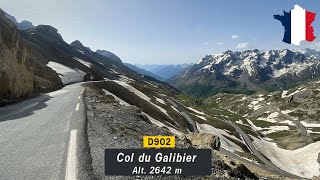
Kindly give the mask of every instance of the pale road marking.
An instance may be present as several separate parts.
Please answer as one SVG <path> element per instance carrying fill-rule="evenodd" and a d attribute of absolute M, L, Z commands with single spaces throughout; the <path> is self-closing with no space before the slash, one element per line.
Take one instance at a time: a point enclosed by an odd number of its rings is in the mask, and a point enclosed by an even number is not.
<path fill-rule="evenodd" d="M 77 151 L 76 147 L 77 143 L 76 139 L 77 137 L 77 130 L 71 130 L 70 133 L 70 137 L 68 147 L 67 160 L 66 167 L 66 171 L 65 180 L 73 180 L 77 179 L 77 159 L 76 157 Z"/>
<path fill-rule="evenodd" d="M 75 110 L 78 111 L 79 110 L 80 104 L 78 102 Z"/>
<path fill-rule="evenodd" d="M 80 96 L 77 98 L 80 99 L 82 97 Z"/>

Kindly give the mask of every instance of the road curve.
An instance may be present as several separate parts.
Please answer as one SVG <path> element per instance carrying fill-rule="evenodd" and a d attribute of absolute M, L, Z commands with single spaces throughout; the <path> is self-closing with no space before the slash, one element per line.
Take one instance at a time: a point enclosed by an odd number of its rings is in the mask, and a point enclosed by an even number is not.
<path fill-rule="evenodd" d="M 280 175 L 287 177 L 294 178 L 301 178 L 297 176 L 296 176 L 285 171 L 276 166 L 268 159 L 264 156 L 260 152 L 253 144 L 251 140 L 248 135 L 241 130 L 238 126 L 233 123 L 229 121 L 223 121 L 225 122 L 232 126 L 239 134 L 242 138 L 253 155 L 254 155 L 265 164 L 273 171 Z"/>
<path fill-rule="evenodd" d="M 89 176 L 85 170 L 89 167 L 82 166 L 82 163 L 88 159 L 85 132 L 85 126 L 86 113 L 82 98 L 82 94 L 84 90 L 80 83 L 64 87 L 63 89 L 8 106 L 0 108 L 0 179 L 81 179 Z"/>
<path fill-rule="evenodd" d="M 166 100 L 180 112 L 182 116 L 186 119 L 188 123 L 192 128 L 193 129 L 189 129 L 193 132 L 199 133 L 197 132 L 199 132 L 196 125 L 195 121 L 185 112 L 183 106 L 179 104 L 179 103 L 174 100 L 170 98 L 166 97 Z"/>

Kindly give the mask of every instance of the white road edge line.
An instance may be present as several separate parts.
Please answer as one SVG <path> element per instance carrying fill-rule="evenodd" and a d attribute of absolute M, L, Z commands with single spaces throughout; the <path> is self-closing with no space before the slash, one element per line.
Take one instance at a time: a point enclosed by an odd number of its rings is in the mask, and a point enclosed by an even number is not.
<path fill-rule="evenodd" d="M 67 159 L 66 166 L 66 171 L 65 180 L 73 180 L 77 179 L 77 159 L 76 157 L 77 151 L 76 147 L 77 143 L 76 138 L 77 140 L 77 130 L 71 130 L 70 133 L 70 137 L 68 147 Z"/>
<path fill-rule="evenodd" d="M 79 110 L 80 104 L 78 102 L 75 110 L 78 111 Z"/>
<path fill-rule="evenodd" d="M 77 98 L 80 99 L 82 97 L 80 96 Z"/>

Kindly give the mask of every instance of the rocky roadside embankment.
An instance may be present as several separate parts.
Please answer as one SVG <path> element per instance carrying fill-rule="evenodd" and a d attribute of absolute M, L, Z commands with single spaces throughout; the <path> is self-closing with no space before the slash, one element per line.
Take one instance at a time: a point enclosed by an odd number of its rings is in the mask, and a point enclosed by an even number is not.
<path fill-rule="evenodd" d="M 13 99 L 17 99 L 31 94 L 33 90 L 33 78 L 34 64 L 31 58 L 31 51 L 20 38 L 19 30 L 17 30 L 14 24 L 9 20 L 5 17 L 5 13 L 0 9 L 0 85 L 0 105 L 5 103 Z"/>
<path fill-rule="evenodd" d="M 88 127 L 87 128 L 88 138 L 92 160 L 93 172 L 95 179 L 257 179 L 257 177 L 253 174 L 243 165 L 228 165 L 216 155 L 216 153 L 213 149 L 212 170 L 212 175 L 205 177 L 157 176 L 158 177 L 146 176 L 138 177 L 108 176 L 104 176 L 104 149 L 111 148 L 142 148 L 142 137 L 146 135 L 173 135 L 168 129 L 154 125 L 150 121 L 146 116 L 142 115 L 141 110 L 134 106 L 130 106 L 120 105 L 112 96 L 104 94 L 103 90 L 91 84 L 87 84 L 85 96 L 84 98 L 87 108 Z M 219 138 L 210 134 L 202 133 L 200 134 L 192 134 L 181 137 L 176 137 L 176 148 L 210 148 L 215 149 L 219 148 Z"/>
<path fill-rule="evenodd" d="M 48 67 L 41 61 L 44 57 L 38 57 L 36 52 L 28 45 L 27 41 L 22 38 L 21 33 L 17 28 L 15 24 L 5 17 L 5 12 L 0 9 L 0 85 L 0 106 L 6 105 L 42 93 L 50 92 L 62 88 L 62 84 L 58 74 Z"/>

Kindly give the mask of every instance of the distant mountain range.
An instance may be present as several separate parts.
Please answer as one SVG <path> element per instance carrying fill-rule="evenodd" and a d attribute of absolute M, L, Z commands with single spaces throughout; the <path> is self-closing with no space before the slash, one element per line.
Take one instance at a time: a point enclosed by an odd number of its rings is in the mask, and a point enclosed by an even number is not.
<path fill-rule="evenodd" d="M 169 79 L 182 73 L 194 64 L 175 64 L 177 65 L 171 64 L 135 64 L 135 66 L 153 73 L 154 74 L 161 77 L 162 79 L 162 80 L 166 81 Z"/>
<path fill-rule="evenodd" d="M 311 49 L 306 49 L 294 51 L 286 49 L 282 50 L 261 51 L 256 49 L 240 52 L 227 51 L 219 54 L 208 55 L 203 58 L 197 63 L 190 67 L 182 73 L 169 80 L 171 84 L 181 90 L 193 95 L 200 96 L 209 96 L 220 92 L 243 93 L 251 93 L 258 90 L 276 90 L 284 88 L 289 88 L 311 80 L 320 77 L 319 52 Z"/>
<path fill-rule="evenodd" d="M 156 79 L 161 81 L 165 81 L 165 79 L 164 78 L 149 71 L 138 67 L 132 64 L 128 63 L 124 63 L 126 66 L 140 74 L 152 77 Z"/>

